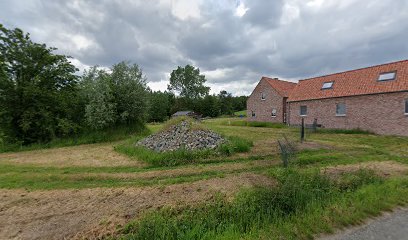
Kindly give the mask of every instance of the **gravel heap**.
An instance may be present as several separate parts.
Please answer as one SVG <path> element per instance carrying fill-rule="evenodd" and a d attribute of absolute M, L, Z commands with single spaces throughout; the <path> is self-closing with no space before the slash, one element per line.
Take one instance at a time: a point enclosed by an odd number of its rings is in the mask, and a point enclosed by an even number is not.
<path fill-rule="evenodd" d="M 174 151 L 183 147 L 188 150 L 213 149 L 217 148 L 221 144 L 225 142 L 226 140 L 216 133 L 210 130 L 194 129 L 191 128 L 191 123 L 187 121 L 183 121 L 178 124 L 172 126 L 168 129 L 164 131 L 154 134 L 148 137 L 143 139 L 136 143 L 137 146 L 143 146 L 155 151 L 160 152 Z"/>

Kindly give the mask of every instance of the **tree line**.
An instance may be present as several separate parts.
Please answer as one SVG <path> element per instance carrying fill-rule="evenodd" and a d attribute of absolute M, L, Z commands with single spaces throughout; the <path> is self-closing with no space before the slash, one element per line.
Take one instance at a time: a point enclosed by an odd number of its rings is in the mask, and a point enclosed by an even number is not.
<path fill-rule="evenodd" d="M 147 85 L 147 79 L 139 65 L 127 62 L 115 63 L 109 70 L 95 66 L 84 71 L 82 75 L 77 75 L 78 69 L 69 61 L 70 57 L 55 53 L 56 48 L 33 42 L 28 34 L 19 29 L 8 29 L 0 24 L 0 142 L 18 142 L 24 144 L 48 142 L 54 139 L 121 126 L 141 125 L 148 121 L 160 122 L 169 118 L 174 112 L 182 110 L 192 110 L 204 116 L 213 117 L 232 114 L 236 111 L 245 109 L 247 96 L 235 97 L 224 90 L 214 96 L 209 94 L 210 88 L 205 86 L 206 80 L 198 68 L 188 65 L 175 69 L 171 74 L 167 91 L 152 91 Z"/>

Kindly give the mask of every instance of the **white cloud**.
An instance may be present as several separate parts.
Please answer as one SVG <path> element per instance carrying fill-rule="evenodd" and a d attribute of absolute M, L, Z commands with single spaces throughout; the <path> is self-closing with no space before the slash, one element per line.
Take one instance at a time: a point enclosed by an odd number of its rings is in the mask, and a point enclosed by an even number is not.
<path fill-rule="evenodd" d="M 247 8 L 243 2 L 240 2 L 236 9 L 235 10 L 235 15 L 239 17 L 243 17 L 249 9 L 250 8 Z"/>
<path fill-rule="evenodd" d="M 185 20 L 189 18 L 198 18 L 201 16 L 200 13 L 200 7 L 201 1 L 197 0 L 171 0 L 172 5 L 172 13 L 177 17 L 183 20 Z"/>

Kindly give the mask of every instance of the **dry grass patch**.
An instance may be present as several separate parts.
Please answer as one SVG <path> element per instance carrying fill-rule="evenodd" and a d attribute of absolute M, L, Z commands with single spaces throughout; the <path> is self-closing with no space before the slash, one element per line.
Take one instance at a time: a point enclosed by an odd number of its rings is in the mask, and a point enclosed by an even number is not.
<path fill-rule="evenodd" d="M 146 165 L 145 163 L 133 160 L 113 150 L 113 143 L 105 143 L 103 144 L 95 144 L 83 145 L 50 149 L 46 149 L 22 152 L 8 153 L 4 153 L 0 154 L 0 160 L 2 163 L 19 164 L 29 164 L 43 166 L 67 167 L 78 166 L 86 167 L 85 166 L 99 167 L 110 166 L 126 166 L 141 167 Z"/>
<path fill-rule="evenodd" d="M 162 206 L 175 206 L 196 204 L 213 198 L 215 194 L 221 194 L 230 199 L 242 187 L 265 186 L 274 186 L 275 182 L 266 176 L 248 173 L 236 175 L 229 175 L 223 178 L 216 178 L 189 183 L 172 185 L 163 187 L 117 188 L 104 188 L 73 190 L 34 191 L 30 192 L 22 190 L 0 190 L 0 235 L 0 239 L 8 239 L 12 238 L 23 239 L 59 239 L 75 237 L 80 238 L 87 237 L 93 239 L 116 231 L 117 225 L 123 225 L 130 219 L 136 218 L 147 209 L 158 208 Z"/>
<path fill-rule="evenodd" d="M 408 167 L 407 165 L 391 161 L 386 161 L 382 162 L 366 162 L 355 164 L 342 165 L 327 167 L 321 170 L 326 175 L 334 177 L 342 175 L 346 173 L 353 173 L 357 172 L 362 169 L 367 170 L 371 170 L 375 173 L 382 177 L 400 176 L 408 173 Z"/>

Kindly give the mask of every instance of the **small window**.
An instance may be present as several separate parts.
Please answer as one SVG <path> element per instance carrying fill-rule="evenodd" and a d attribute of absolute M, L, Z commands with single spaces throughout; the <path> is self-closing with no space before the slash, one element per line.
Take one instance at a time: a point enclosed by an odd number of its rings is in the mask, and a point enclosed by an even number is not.
<path fill-rule="evenodd" d="M 300 115 L 302 116 L 306 116 L 307 114 L 307 106 L 300 106 Z"/>
<path fill-rule="evenodd" d="M 265 95 L 262 91 L 261 94 L 261 100 L 265 100 Z"/>
<path fill-rule="evenodd" d="M 396 71 L 391 72 L 381 73 L 378 78 L 378 81 L 385 81 L 394 80 L 396 77 Z"/>
<path fill-rule="evenodd" d="M 271 114 L 272 117 L 276 117 L 277 111 L 276 109 L 272 109 Z"/>
<path fill-rule="evenodd" d="M 408 99 L 406 99 L 405 102 L 405 114 L 408 115 Z"/>
<path fill-rule="evenodd" d="M 346 105 L 343 103 L 339 103 L 337 104 L 336 105 L 336 116 L 345 116 L 346 114 Z"/>
<path fill-rule="evenodd" d="M 252 111 L 252 115 L 251 113 L 252 117 L 255 117 L 256 116 L 254 111 Z"/>
<path fill-rule="evenodd" d="M 330 82 L 324 82 L 322 88 L 323 89 L 331 89 L 333 85 L 334 82 L 332 81 Z"/>

